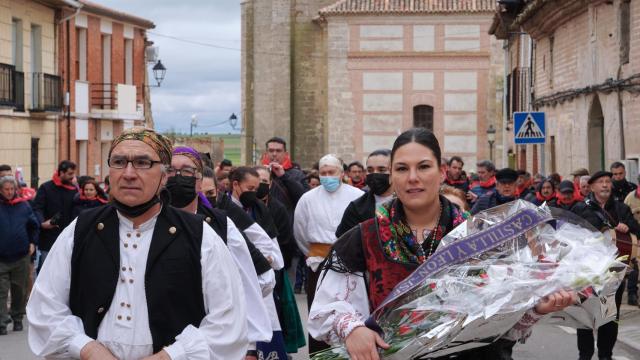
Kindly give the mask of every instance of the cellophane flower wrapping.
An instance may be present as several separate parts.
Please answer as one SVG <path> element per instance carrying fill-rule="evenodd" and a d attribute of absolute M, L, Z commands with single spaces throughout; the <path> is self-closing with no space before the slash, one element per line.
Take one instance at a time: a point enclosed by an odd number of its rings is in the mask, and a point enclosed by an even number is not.
<path fill-rule="evenodd" d="M 561 313 L 554 313 L 548 316 L 568 326 L 587 328 L 595 328 L 614 319 L 616 306 L 612 309 L 613 296 L 624 276 L 626 265 L 617 260 L 617 249 L 614 242 L 583 220 L 571 213 L 544 205 L 539 207 L 525 201 L 519 200 L 480 213 L 470 218 L 442 239 L 437 252 L 443 251 L 468 237 L 504 222 L 526 209 L 533 210 L 551 219 L 516 237 L 509 238 L 498 246 L 458 263 L 442 267 L 415 287 L 371 315 L 383 332 L 383 338 L 392 348 L 380 351 L 381 358 L 403 360 L 437 357 L 489 344 L 508 333 L 519 321 L 528 309 L 532 309 L 542 298 L 560 290 L 576 291 L 582 300 L 581 305 L 571 306 Z M 334 359 L 349 359 L 347 349 L 343 346 L 317 353 L 311 358 L 315 360 Z"/>

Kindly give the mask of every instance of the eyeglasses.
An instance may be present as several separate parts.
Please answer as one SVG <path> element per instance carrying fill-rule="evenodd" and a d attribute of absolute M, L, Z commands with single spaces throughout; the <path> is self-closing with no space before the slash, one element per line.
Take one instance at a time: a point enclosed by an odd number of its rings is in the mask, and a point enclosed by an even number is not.
<path fill-rule="evenodd" d="M 132 164 L 133 168 L 138 169 L 148 169 L 152 168 L 155 164 L 162 163 L 161 161 L 157 161 L 146 158 L 138 158 L 130 159 L 123 157 L 108 158 L 108 167 L 116 169 L 123 169 L 127 167 L 130 162 Z"/>
<path fill-rule="evenodd" d="M 180 175 L 186 177 L 192 177 L 201 178 L 202 175 L 197 171 L 197 169 L 189 167 L 185 167 L 181 169 L 176 169 L 172 167 L 169 167 L 167 171 L 169 176 L 173 176 Z"/>

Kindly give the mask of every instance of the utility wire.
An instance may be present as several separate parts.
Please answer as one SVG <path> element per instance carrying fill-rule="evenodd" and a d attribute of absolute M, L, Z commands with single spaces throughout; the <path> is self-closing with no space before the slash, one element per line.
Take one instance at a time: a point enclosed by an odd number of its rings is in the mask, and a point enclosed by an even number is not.
<path fill-rule="evenodd" d="M 212 48 L 231 51 L 242 52 L 241 48 L 227 46 L 185 38 L 148 31 L 149 34 L 185 43 L 195 45 Z M 255 54 L 275 56 L 290 58 L 290 54 L 265 51 L 252 50 L 251 53 Z M 321 56 L 310 54 L 307 57 L 322 59 L 344 59 L 344 57 L 336 56 Z M 483 50 L 479 47 L 469 48 L 462 50 L 456 50 L 459 52 L 468 51 L 470 52 Z M 367 41 L 371 42 L 380 41 L 384 41 L 381 39 L 373 39 L 361 38 L 361 41 Z M 402 38 L 383 39 L 389 41 L 397 41 L 402 40 Z M 464 41 L 473 39 L 467 39 L 449 38 L 449 40 L 459 40 Z M 464 35 L 464 34 L 458 32 L 457 36 Z M 405 52 L 404 50 L 394 51 L 395 52 Z M 419 38 L 423 36 L 415 36 L 413 38 Z M 383 52 L 383 50 L 371 50 L 376 51 Z M 471 35 L 476 33 L 467 33 Z M 412 51 L 416 53 L 420 51 Z M 425 51 L 427 54 L 429 51 Z"/>

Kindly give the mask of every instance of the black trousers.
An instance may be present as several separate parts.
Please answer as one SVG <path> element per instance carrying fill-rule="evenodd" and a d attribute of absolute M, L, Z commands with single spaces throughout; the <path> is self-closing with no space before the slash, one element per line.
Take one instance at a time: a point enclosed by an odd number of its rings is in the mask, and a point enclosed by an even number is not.
<path fill-rule="evenodd" d="M 620 315 L 620 306 L 621 304 L 625 286 L 625 282 L 623 281 L 617 290 L 615 296 L 615 302 L 617 311 L 616 320 L 600 326 L 597 330 L 597 336 L 598 358 L 605 358 L 612 357 L 612 353 L 617 339 L 618 331 L 618 323 Z M 580 360 L 591 359 L 594 353 L 594 339 L 593 330 L 589 329 L 577 329 L 577 342 Z"/>

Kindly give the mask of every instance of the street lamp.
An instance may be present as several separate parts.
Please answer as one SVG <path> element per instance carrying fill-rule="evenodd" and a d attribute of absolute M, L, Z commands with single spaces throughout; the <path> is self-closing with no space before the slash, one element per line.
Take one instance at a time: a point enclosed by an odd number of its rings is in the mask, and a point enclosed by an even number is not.
<path fill-rule="evenodd" d="M 495 142 L 496 134 L 496 130 L 493 126 L 492 123 L 489 127 L 486 132 L 489 145 L 490 149 L 490 159 L 493 163 L 493 146 Z"/>
<path fill-rule="evenodd" d="M 163 81 L 167 70 L 161 62 L 159 59 L 156 64 L 152 68 L 155 80 L 156 80 L 157 85 L 153 86 L 151 85 L 148 87 L 160 87 L 161 82 Z"/>
<path fill-rule="evenodd" d="M 195 114 L 193 114 L 191 118 L 190 129 L 190 137 L 193 137 L 193 128 L 196 127 L 197 127 L 197 115 Z"/>
<path fill-rule="evenodd" d="M 238 119 L 234 112 L 233 112 L 229 118 L 229 122 L 233 129 L 236 130 L 237 122 L 238 124 Z"/>

